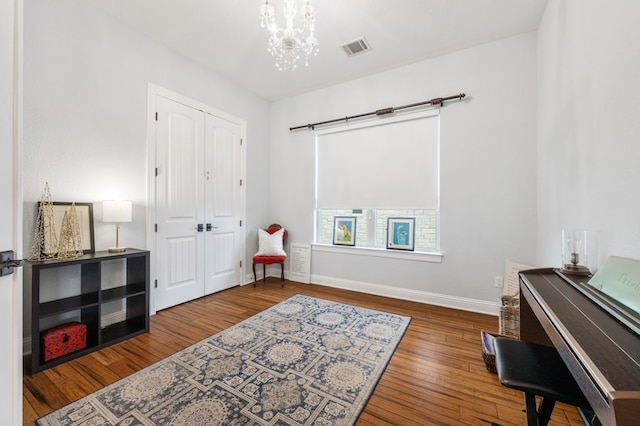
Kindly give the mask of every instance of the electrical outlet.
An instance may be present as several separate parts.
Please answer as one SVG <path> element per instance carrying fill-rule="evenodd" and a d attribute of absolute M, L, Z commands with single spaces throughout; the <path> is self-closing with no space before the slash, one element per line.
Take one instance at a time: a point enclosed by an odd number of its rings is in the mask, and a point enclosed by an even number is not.
<path fill-rule="evenodd" d="M 503 277 L 501 276 L 496 276 L 494 279 L 494 283 L 496 288 L 503 288 Z"/>

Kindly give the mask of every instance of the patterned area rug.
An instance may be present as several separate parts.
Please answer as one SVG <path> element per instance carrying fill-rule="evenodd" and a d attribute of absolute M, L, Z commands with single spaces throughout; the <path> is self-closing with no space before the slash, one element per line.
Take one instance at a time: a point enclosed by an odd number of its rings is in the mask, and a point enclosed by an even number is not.
<path fill-rule="evenodd" d="M 352 425 L 357 420 L 410 322 L 410 318 L 300 295 L 297 295 L 281 303 L 165 359 L 38 420 L 39 425 L 333 425 Z"/>

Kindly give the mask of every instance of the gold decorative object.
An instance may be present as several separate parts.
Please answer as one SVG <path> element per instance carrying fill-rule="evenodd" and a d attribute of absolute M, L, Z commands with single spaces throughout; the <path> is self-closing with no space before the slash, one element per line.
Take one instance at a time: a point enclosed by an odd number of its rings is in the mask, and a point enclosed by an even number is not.
<path fill-rule="evenodd" d="M 76 207 L 74 202 L 71 206 L 68 212 L 65 212 L 62 221 L 57 257 L 61 259 L 72 259 L 77 258 L 83 255 L 82 242 L 82 238 L 80 230 L 80 225 Z"/>
<path fill-rule="evenodd" d="M 28 260 L 44 260 L 54 258 L 58 251 L 58 244 L 54 219 L 53 208 L 49 186 L 47 182 L 43 191 L 40 203 L 39 202 L 38 212 L 31 250 L 29 255 Z"/>

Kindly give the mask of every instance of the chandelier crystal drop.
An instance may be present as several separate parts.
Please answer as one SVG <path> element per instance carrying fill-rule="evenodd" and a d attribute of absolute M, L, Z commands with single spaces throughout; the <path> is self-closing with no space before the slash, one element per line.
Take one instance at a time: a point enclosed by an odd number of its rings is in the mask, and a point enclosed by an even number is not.
<path fill-rule="evenodd" d="M 276 67 L 280 70 L 295 70 L 299 57 L 304 56 L 306 66 L 308 66 L 308 58 L 312 55 L 317 55 L 319 48 L 317 39 L 314 35 L 315 27 L 315 8 L 307 0 L 302 11 L 302 26 L 298 28 L 294 27 L 294 22 L 297 12 L 296 0 L 284 0 L 284 15 L 286 19 L 286 28 L 278 27 L 275 21 L 275 12 L 273 6 L 266 0 L 260 9 L 260 15 L 261 27 L 266 27 L 270 34 L 267 50 L 276 60 Z"/>

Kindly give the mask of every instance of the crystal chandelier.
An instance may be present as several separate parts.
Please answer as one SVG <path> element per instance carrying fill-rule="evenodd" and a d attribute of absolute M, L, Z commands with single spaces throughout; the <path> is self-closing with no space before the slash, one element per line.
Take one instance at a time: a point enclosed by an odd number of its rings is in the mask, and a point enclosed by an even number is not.
<path fill-rule="evenodd" d="M 270 5 L 268 0 L 260 7 L 260 15 L 261 27 L 265 27 L 269 30 L 270 36 L 267 50 L 272 56 L 276 58 L 276 67 L 280 70 L 294 70 L 297 66 L 297 62 L 302 54 L 305 59 L 305 66 L 308 66 L 308 59 L 310 55 L 317 55 L 318 51 L 318 39 L 314 36 L 315 24 L 315 10 L 308 0 L 303 9 L 302 18 L 303 20 L 301 28 L 294 28 L 293 23 L 297 13 L 296 0 L 284 0 L 284 15 L 286 19 L 286 28 L 281 28 L 276 24 L 274 8 Z"/>

